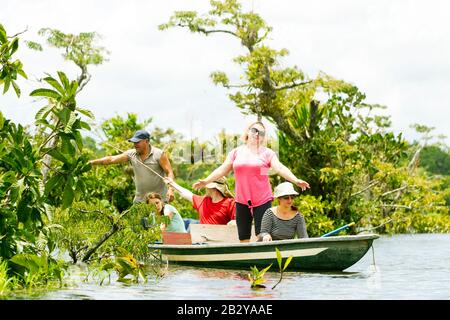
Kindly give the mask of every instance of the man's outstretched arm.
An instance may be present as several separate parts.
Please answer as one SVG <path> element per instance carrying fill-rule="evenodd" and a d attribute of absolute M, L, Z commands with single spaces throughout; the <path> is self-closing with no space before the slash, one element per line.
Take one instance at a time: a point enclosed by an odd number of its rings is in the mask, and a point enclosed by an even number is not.
<path fill-rule="evenodd" d="M 121 153 L 123 154 L 112 156 L 108 156 L 92 160 L 91 160 L 88 162 L 92 165 L 108 165 L 113 164 L 124 163 L 128 161 L 128 157 L 127 153 Z"/>

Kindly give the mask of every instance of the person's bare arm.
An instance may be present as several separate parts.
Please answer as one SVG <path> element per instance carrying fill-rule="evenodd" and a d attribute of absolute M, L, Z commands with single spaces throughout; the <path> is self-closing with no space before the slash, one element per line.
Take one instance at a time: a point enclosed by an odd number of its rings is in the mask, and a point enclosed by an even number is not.
<path fill-rule="evenodd" d="M 112 156 L 107 156 L 105 157 L 92 160 L 91 160 L 88 162 L 92 165 L 109 165 L 113 164 L 124 163 L 128 161 L 128 155 L 125 151 L 124 153 L 118 155 Z"/>
<path fill-rule="evenodd" d="M 173 180 L 174 179 L 174 175 L 172 167 L 170 162 L 166 154 L 167 153 L 162 153 L 162 154 L 159 161 L 161 167 L 162 167 L 166 174 L 166 178 L 167 177 Z"/>
<path fill-rule="evenodd" d="M 164 182 L 167 184 L 173 187 L 176 191 L 180 193 L 181 197 L 193 203 L 193 193 L 189 190 L 181 186 L 171 179 L 165 177 Z"/>
<path fill-rule="evenodd" d="M 195 189 L 199 189 L 206 186 L 209 183 L 213 182 L 213 181 L 218 179 L 229 174 L 232 170 L 233 166 L 232 161 L 227 158 L 223 164 L 212 172 L 207 178 L 199 180 L 199 181 L 193 184 L 193 188 Z"/>
<path fill-rule="evenodd" d="M 274 155 L 271 161 L 271 166 L 280 176 L 293 183 L 302 189 L 302 191 L 306 190 L 306 189 L 310 188 L 309 183 L 301 179 L 298 179 L 286 166 L 281 163 L 276 155 Z"/>
<path fill-rule="evenodd" d="M 168 157 L 167 157 L 166 153 L 163 152 L 161 156 L 159 161 L 160 165 L 166 174 L 166 177 L 172 180 L 173 182 L 174 178 L 174 175 L 172 167 Z M 166 197 L 168 202 L 171 202 L 174 198 L 174 192 L 172 188 L 169 183 Z"/>

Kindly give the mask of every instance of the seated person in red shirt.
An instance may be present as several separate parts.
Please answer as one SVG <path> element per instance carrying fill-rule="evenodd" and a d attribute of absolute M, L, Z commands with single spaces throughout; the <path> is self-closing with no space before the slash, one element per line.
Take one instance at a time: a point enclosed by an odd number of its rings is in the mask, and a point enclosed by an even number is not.
<path fill-rule="evenodd" d="M 188 200 L 192 203 L 193 207 L 199 214 L 200 224 L 219 224 L 223 225 L 230 224 L 235 224 L 235 201 L 231 193 L 228 188 L 227 182 L 225 176 L 206 185 L 206 195 L 204 196 L 195 195 L 189 190 L 180 186 L 170 178 L 165 178 L 164 181 L 172 186 L 184 199 Z M 199 223 L 191 220 L 185 219 L 188 223 Z"/>

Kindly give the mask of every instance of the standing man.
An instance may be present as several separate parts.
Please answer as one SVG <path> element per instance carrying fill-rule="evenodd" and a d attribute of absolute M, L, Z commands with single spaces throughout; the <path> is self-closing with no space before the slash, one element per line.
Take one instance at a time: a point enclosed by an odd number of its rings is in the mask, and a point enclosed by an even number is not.
<path fill-rule="evenodd" d="M 160 176 L 174 179 L 173 171 L 169 160 L 166 154 L 160 149 L 150 145 L 150 134 L 144 130 L 139 130 L 128 141 L 134 143 L 134 149 L 127 150 L 121 154 L 113 156 L 109 156 L 89 161 L 91 165 L 106 165 L 130 162 L 133 168 L 134 174 L 134 180 L 136 188 L 135 196 L 133 201 L 134 203 L 145 202 L 145 195 L 150 192 L 154 192 L 160 194 L 162 198 L 169 202 L 172 201 L 174 196 L 172 187 L 168 187 Z"/>

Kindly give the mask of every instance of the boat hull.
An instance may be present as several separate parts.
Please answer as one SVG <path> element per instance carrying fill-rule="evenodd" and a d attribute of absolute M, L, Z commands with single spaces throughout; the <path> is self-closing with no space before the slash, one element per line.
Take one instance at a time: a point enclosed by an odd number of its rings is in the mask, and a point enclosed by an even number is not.
<path fill-rule="evenodd" d="M 148 247 L 153 250 L 161 250 L 162 256 L 170 262 L 182 265 L 218 268 L 248 269 L 253 266 L 261 268 L 272 264 L 277 269 L 276 248 L 280 250 L 283 258 L 293 257 L 286 271 L 341 271 L 348 268 L 360 260 L 372 246 L 372 242 L 380 236 L 372 234 L 369 235 L 343 236 L 319 238 L 311 238 L 264 242 L 230 244 L 216 243 L 207 243 L 188 245 L 174 245 L 152 244 Z"/>

